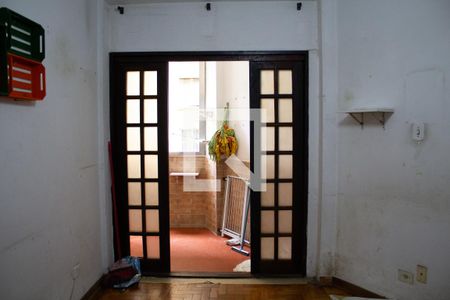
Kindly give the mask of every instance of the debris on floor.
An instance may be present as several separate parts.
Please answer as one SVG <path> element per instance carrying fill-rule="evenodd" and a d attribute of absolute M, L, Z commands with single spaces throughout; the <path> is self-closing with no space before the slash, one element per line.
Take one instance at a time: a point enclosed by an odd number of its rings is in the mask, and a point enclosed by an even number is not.
<path fill-rule="evenodd" d="M 233 272 L 250 272 L 251 270 L 251 260 L 249 259 L 238 264 L 233 270 Z"/>
<path fill-rule="evenodd" d="M 128 256 L 117 261 L 110 267 L 108 272 L 103 280 L 102 285 L 104 287 L 111 287 L 119 289 L 125 289 L 139 282 L 141 278 L 141 272 L 139 259 L 136 257 Z"/>

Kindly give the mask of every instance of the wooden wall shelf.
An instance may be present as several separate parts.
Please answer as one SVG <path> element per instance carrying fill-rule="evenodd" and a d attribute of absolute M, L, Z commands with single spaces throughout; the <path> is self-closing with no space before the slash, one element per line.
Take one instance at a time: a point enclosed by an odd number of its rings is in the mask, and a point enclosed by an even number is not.
<path fill-rule="evenodd" d="M 353 108 L 342 111 L 340 112 L 345 113 L 352 117 L 355 121 L 361 125 L 361 128 L 363 128 L 365 119 L 364 116 L 366 114 L 370 114 L 374 116 L 384 128 L 385 123 L 386 119 L 386 114 L 391 114 L 395 111 L 394 110 L 393 108 L 381 107 L 362 107 L 358 108 Z"/>

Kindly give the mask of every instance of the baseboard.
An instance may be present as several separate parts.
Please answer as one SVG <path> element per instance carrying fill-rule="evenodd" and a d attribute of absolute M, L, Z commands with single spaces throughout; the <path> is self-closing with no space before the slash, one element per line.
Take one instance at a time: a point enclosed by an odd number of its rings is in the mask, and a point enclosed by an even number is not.
<path fill-rule="evenodd" d="M 92 286 L 84 295 L 81 299 L 82 300 L 90 300 L 95 298 L 92 298 L 95 294 L 101 290 L 101 284 L 105 276 L 105 274 L 103 274 Z"/>
<path fill-rule="evenodd" d="M 333 284 L 333 277 L 331 276 L 322 276 L 320 277 L 319 278 L 319 283 L 322 285 L 328 286 L 332 286 Z"/>
<path fill-rule="evenodd" d="M 166 277 L 193 278 L 250 278 L 254 277 L 250 274 L 252 273 L 242 272 L 222 272 L 214 273 L 194 272 L 172 272 L 162 277 Z"/>
<path fill-rule="evenodd" d="M 332 278 L 331 276 L 331 281 L 333 286 L 340 288 L 346 291 L 352 295 L 360 297 L 374 298 L 387 299 L 385 297 L 372 292 L 356 285 L 341 279 L 333 276 Z"/>

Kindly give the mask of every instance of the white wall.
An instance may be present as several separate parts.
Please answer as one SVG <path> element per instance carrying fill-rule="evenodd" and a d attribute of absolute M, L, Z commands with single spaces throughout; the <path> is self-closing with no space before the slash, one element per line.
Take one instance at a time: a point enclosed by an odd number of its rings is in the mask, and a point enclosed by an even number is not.
<path fill-rule="evenodd" d="M 337 134 L 337 94 L 338 90 L 337 79 L 337 40 L 336 33 L 337 19 L 336 12 L 338 3 L 334 0 L 323 0 L 318 2 L 318 13 L 319 17 L 318 24 L 319 56 L 318 65 L 319 73 L 317 78 L 310 78 L 310 82 L 317 84 L 320 95 L 318 106 L 319 123 L 310 123 L 310 130 L 317 131 L 318 139 L 318 145 L 316 153 L 310 151 L 311 161 L 317 161 L 318 190 L 317 207 L 318 225 L 317 250 L 313 248 L 309 251 L 317 251 L 320 259 L 317 262 L 315 272 L 318 276 L 329 276 L 334 273 L 335 265 L 335 259 L 337 212 Z"/>
<path fill-rule="evenodd" d="M 385 130 L 369 115 L 364 130 L 348 117 L 340 116 L 338 140 L 338 161 L 339 195 L 336 276 L 388 296 L 393 296 L 397 299 L 444 300 L 450 297 L 450 237 L 450 157 L 450 88 L 448 82 L 450 75 L 450 2 L 445 0 L 423 1 L 418 0 L 380 1 L 343 0 L 338 2 L 338 66 L 339 104 L 341 108 L 368 105 L 385 105 L 395 107 L 395 112 L 387 121 Z M 411 286 L 397 281 L 397 269 L 403 269 L 415 273 L 417 263 L 428 267 L 428 284 L 415 283 Z M 426 122 L 426 136 L 423 143 L 417 144 L 411 140 L 411 125 L 413 121 Z"/>
<path fill-rule="evenodd" d="M 102 264 L 104 271 L 113 261 L 113 233 L 112 222 L 111 175 L 109 165 L 109 158 L 107 150 L 110 138 L 109 115 L 109 59 L 110 37 L 110 13 L 111 7 L 102 0 L 96 0 L 97 4 L 97 15 L 96 22 L 97 38 L 96 42 L 97 58 L 97 110 L 98 135 L 97 139 L 98 145 L 98 164 L 99 196 L 100 208 L 101 244 Z"/>
<path fill-rule="evenodd" d="M 301 12 L 296 10 L 296 3 L 291 1 L 243 1 L 227 2 L 212 3 L 212 11 L 206 11 L 204 3 L 165 3 L 146 5 L 125 5 L 125 12 L 122 16 L 115 10 L 111 15 L 112 22 L 111 33 L 111 51 L 162 51 L 251 50 L 304 50 L 316 48 L 316 2 L 305 1 Z"/>
<path fill-rule="evenodd" d="M 229 126 L 234 129 L 238 140 L 238 149 L 236 155 L 241 161 L 248 162 L 250 161 L 250 137 L 249 118 L 250 114 L 249 91 L 249 63 L 245 61 L 237 61 L 233 62 L 230 61 L 226 62 L 217 62 L 216 66 L 217 76 L 216 86 L 217 88 L 217 109 L 223 109 L 228 102 L 230 108 L 229 119 Z M 219 114 L 217 117 L 221 119 L 224 117 Z"/>
<path fill-rule="evenodd" d="M 4 0 L 1 4 L 42 24 L 46 33 L 46 56 L 44 63 L 47 73 L 47 95 L 42 102 L 16 102 L 0 97 L 0 289 L 3 299 L 79 299 L 101 275 L 103 270 L 100 237 L 98 172 L 97 111 L 96 47 L 97 35 L 96 29 L 97 11 L 95 1 L 45 0 L 38 3 L 30 0 Z M 79 264 L 79 276 L 73 281 L 71 274 L 73 266 Z"/>

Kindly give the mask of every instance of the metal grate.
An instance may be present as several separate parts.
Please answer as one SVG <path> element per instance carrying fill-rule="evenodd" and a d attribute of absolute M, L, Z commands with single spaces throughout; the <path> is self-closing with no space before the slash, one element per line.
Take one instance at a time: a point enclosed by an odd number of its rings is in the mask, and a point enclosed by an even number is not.
<path fill-rule="evenodd" d="M 232 249 L 247 255 L 249 253 L 245 251 L 243 249 L 244 244 L 250 244 L 250 232 L 248 224 L 249 218 L 248 219 L 249 209 L 249 198 L 250 194 L 247 180 L 243 178 L 232 176 L 227 176 L 226 180 L 227 182 L 226 187 L 222 228 L 221 232 L 223 236 L 227 236 L 232 238 L 227 243 L 231 245 L 240 245 L 240 248 L 234 247 Z"/>

